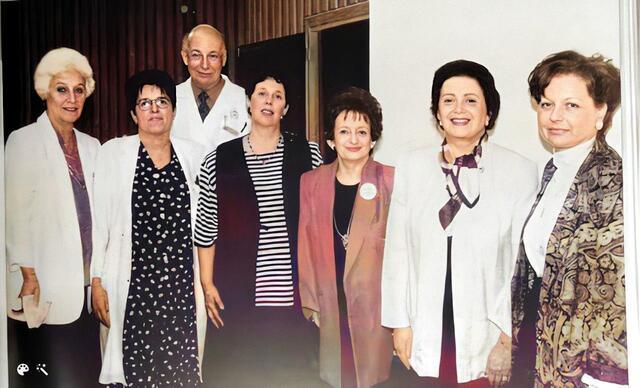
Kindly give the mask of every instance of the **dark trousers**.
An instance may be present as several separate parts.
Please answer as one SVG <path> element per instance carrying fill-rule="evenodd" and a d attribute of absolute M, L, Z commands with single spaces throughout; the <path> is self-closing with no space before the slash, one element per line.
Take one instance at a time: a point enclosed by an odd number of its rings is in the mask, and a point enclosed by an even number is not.
<path fill-rule="evenodd" d="M 99 328 L 98 321 L 90 315 L 84 307 L 78 320 L 66 325 L 48 325 L 44 324 L 35 329 L 29 329 L 25 322 L 8 319 L 8 340 L 9 384 L 10 388 L 32 388 L 36 387 L 51 388 L 61 387 L 66 388 L 78 388 L 99 387 L 98 381 L 101 365 L 101 360 L 99 342 Z M 26 364 L 30 370 L 21 377 L 17 372 L 18 364 Z"/>
<path fill-rule="evenodd" d="M 409 388 L 418 387 L 449 388 L 459 387 L 474 388 L 480 388 L 489 387 L 488 379 L 483 378 L 464 383 L 457 383 L 456 349 L 455 328 L 453 310 L 451 261 L 452 237 L 448 237 L 447 242 L 447 268 L 443 302 L 441 355 L 438 378 L 417 376 L 413 370 L 409 371 L 405 368 L 397 357 L 394 357 L 390 379 L 386 382 L 379 385 L 381 387 L 405 387 Z"/>
<path fill-rule="evenodd" d="M 536 277 L 533 286 L 524 303 L 524 318 L 517 339 L 517 349 L 514 355 L 514 361 L 511 381 L 509 386 L 515 388 L 520 388 L 533 387 L 535 378 L 535 361 L 537 348 L 536 339 L 536 325 L 538 313 L 539 299 L 541 284 L 541 278 Z"/>
<path fill-rule="evenodd" d="M 204 387 L 264 388 L 271 387 L 285 388 L 303 387 L 307 388 L 318 387 L 329 387 L 319 379 L 317 356 L 318 352 L 318 331 L 314 324 L 305 320 L 301 312 L 291 307 L 258 307 L 247 305 L 241 307 L 228 303 L 223 313 L 224 327 L 217 329 L 209 324 L 207 331 L 203 368 Z"/>
<path fill-rule="evenodd" d="M 390 378 L 386 381 L 377 385 L 376 388 L 457 388 L 486 388 L 490 387 L 487 379 L 483 378 L 464 383 L 456 383 L 438 378 L 428 377 L 419 377 L 414 370 L 408 370 L 403 366 L 398 357 L 394 357 L 392 365 Z"/>

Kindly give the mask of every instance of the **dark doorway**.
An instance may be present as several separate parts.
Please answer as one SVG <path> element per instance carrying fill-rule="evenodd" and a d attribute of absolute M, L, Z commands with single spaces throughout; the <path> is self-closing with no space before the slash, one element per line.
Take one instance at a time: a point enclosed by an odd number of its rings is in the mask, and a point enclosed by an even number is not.
<path fill-rule="evenodd" d="M 334 152 L 326 146 L 324 139 L 324 129 L 327 124 L 332 126 L 332 123 L 324 123 L 326 108 L 333 95 L 351 86 L 355 86 L 369 91 L 369 20 L 362 21 L 348 24 L 324 30 L 320 34 L 320 137 L 321 148 L 325 157 L 325 162 L 332 162 L 336 157 Z"/>
<path fill-rule="evenodd" d="M 252 94 L 251 86 L 260 75 L 268 74 L 280 77 L 285 84 L 286 99 L 290 107 L 289 111 L 282 121 L 282 130 L 294 132 L 306 137 L 305 70 L 305 41 L 304 34 L 298 34 L 238 47 L 238 56 L 236 64 L 236 80 L 239 85 L 243 86 L 248 94 Z"/>

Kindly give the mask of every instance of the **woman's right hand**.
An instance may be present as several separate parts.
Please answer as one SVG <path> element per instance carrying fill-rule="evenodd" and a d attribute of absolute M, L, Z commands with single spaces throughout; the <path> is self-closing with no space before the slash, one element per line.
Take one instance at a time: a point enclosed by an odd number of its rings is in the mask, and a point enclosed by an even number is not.
<path fill-rule="evenodd" d="M 394 348 L 398 357 L 407 369 L 410 370 L 411 368 L 409 360 L 411 356 L 412 348 L 412 331 L 411 327 L 407 327 L 403 328 L 395 328 L 393 331 L 393 338 Z"/>
<path fill-rule="evenodd" d="M 224 305 L 221 299 L 218 291 L 216 287 L 212 283 L 207 285 L 203 285 L 203 290 L 205 298 L 205 303 L 208 315 L 215 327 L 219 329 L 224 326 L 223 322 L 220 315 L 220 310 L 224 310 Z"/>
<path fill-rule="evenodd" d="M 21 267 L 21 271 L 23 278 L 23 283 L 20 292 L 19 297 L 21 298 L 26 296 L 33 295 L 35 304 L 38 305 L 39 301 L 40 291 L 39 282 L 33 268 Z"/>
<path fill-rule="evenodd" d="M 108 296 L 106 290 L 102 287 L 100 278 L 93 278 L 91 285 L 91 296 L 92 308 L 96 317 L 107 327 L 110 327 L 109 304 L 108 300 Z"/>

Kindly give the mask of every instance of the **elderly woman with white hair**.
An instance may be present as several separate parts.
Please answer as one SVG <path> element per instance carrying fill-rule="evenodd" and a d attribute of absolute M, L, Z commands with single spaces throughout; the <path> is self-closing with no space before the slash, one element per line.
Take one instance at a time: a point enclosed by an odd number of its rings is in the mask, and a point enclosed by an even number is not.
<path fill-rule="evenodd" d="M 75 129 L 74 124 L 81 115 L 85 101 L 95 88 L 92 69 L 86 57 L 73 49 L 57 48 L 47 53 L 38 64 L 34 76 L 35 91 L 46 104 L 46 111 L 39 116 L 36 122 L 12 132 L 7 140 L 5 155 L 6 233 L 9 308 L 10 366 L 24 363 L 31 367 L 31 372 L 20 376 L 14 373 L 10 377 L 11 386 L 89 386 L 97 381 L 100 362 L 98 339 L 98 324 L 84 307 L 89 289 L 89 268 L 92 251 L 91 186 L 94 164 L 100 144 L 98 140 Z M 82 368 L 71 368 L 75 365 L 82 365 Z"/>

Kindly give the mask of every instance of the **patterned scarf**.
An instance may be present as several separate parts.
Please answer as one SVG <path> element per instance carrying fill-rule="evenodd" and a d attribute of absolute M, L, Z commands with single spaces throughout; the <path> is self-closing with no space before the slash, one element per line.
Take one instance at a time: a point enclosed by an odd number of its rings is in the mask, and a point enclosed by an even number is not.
<path fill-rule="evenodd" d="M 460 209 L 462 204 L 469 208 L 473 208 L 477 203 L 479 199 L 479 190 L 475 190 L 476 192 L 475 199 L 470 200 L 461 188 L 459 180 L 462 171 L 466 174 L 477 174 L 479 164 L 482 154 L 482 148 L 480 143 L 484 137 L 483 137 L 474 149 L 472 153 L 460 156 L 455 159 L 453 163 L 448 163 L 444 154 L 451 151 L 445 140 L 442 146 L 441 159 L 441 167 L 446 179 L 446 188 L 450 198 L 439 211 L 439 219 L 443 229 L 447 229 Z"/>

